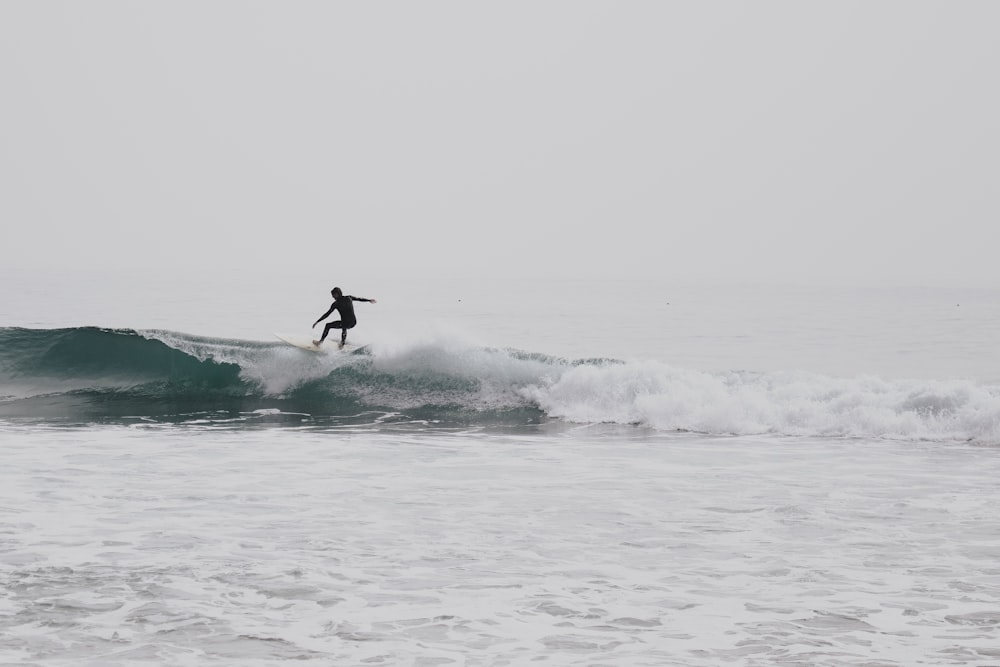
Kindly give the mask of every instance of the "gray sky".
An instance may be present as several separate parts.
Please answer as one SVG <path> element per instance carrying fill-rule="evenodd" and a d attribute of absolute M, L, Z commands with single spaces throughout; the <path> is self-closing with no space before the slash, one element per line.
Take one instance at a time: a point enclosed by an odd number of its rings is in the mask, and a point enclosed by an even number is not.
<path fill-rule="evenodd" d="M 272 273 L 314 266 L 326 282 L 331 265 L 343 274 L 426 272 L 512 275 L 1000 286 L 1000 3 L 994 2 L 394 2 L 45 2 L 9 0 L 0 4 L 0 218 L 4 227 L 2 260 L 7 267 L 99 266 L 168 271 L 219 268 Z"/>

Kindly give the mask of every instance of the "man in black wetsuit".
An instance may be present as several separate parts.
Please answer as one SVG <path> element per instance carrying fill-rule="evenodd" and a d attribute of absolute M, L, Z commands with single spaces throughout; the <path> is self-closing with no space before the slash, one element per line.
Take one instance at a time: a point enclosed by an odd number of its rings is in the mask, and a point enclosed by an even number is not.
<path fill-rule="evenodd" d="M 370 299 L 344 295 L 338 286 L 331 291 L 334 301 L 329 310 L 313 323 L 313 328 L 336 310 L 342 319 L 326 324 L 321 339 L 312 341 L 317 347 L 325 340 L 331 329 L 342 329 L 340 347 L 342 348 L 346 342 L 347 330 L 354 327 L 357 323 L 352 301 L 376 303 L 376 299 Z"/>

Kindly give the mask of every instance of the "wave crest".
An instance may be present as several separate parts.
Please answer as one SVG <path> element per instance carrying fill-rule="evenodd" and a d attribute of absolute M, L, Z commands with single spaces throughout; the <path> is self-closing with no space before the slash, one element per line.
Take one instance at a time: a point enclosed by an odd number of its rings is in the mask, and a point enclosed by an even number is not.
<path fill-rule="evenodd" d="M 518 423 L 553 418 L 572 422 L 635 424 L 660 430 L 723 434 L 763 434 L 974 441 L 1000 444 L 1000 388 L 963 380 L 888 380 L 872 376 L 841 378 L 798 372 L 758 373 L 750 372 L 706 373 L 652 361 L 581 360 L 573 362 L 537 353 L 487 348 L 447 336 L 391 347 L 377 345 L 354 354 L 305 352 L 276 341 L 252 341 L 196 336 L 177 332 L 116 330 L 89 327 L 56 330 L 0 329 L 0 417 L 113 419 L 128 415 L 160 416 L 217 411 L 267 413 L 277 410 L 326 417 L 369 412 L 394 413 L 426 421 L 457 421 L 465 424 Z"/>

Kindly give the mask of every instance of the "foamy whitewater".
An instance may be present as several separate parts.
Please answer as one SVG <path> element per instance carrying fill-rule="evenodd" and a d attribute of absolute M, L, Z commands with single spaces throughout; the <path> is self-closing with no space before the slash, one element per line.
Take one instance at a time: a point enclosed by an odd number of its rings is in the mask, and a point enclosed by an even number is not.
<path fill-rule="evenodd" d="M 379 299 L 376 305 L 360 303 L 350 351 L 305 352 L 276 340 L 272 331 L 301 331 L 327 308 L 330 283 L 300 293 L 302 282 L 260 284 L 178 276 L 158 280 L 4 274 L 9 296 L 0 311 L 0 663 L 57 665 L 202 664 L 581 665 L 1000 665 L 1000 492 L 1000 292 L 993 290 L 711 287 L 646 282 L 548 281 L 342 281 L 347 292 Z"/>

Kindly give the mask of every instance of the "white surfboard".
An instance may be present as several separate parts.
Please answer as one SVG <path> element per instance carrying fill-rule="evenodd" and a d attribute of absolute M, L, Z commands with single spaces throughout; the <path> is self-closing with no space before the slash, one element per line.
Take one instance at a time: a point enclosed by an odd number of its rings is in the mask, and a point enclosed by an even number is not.
<path fill-rule="evenodd" d="M 321 352 L 334 351 L 351 352 L 360 349 L 349 341 L 342 349 L 339 344 L 339 339 L 335 339 L 329 338 L 325 341 L 320 346 L 316 346 L 313 342 L 314 339 L 308 336 L 280 333 L 274 333 L 275 337 L 286 343 L 301 349 L 312 352 Z"/>
<path fill-rule="evenodd" d="M 273 334 L 280 340 L 286 343 L 301 349 L 316 352 L 323 350 L 326 345 L 325 341 L 323 346 L 317 346 L 312 343 L 313 339 L 309 337 L 300 335 L 279 333 Z"/>

